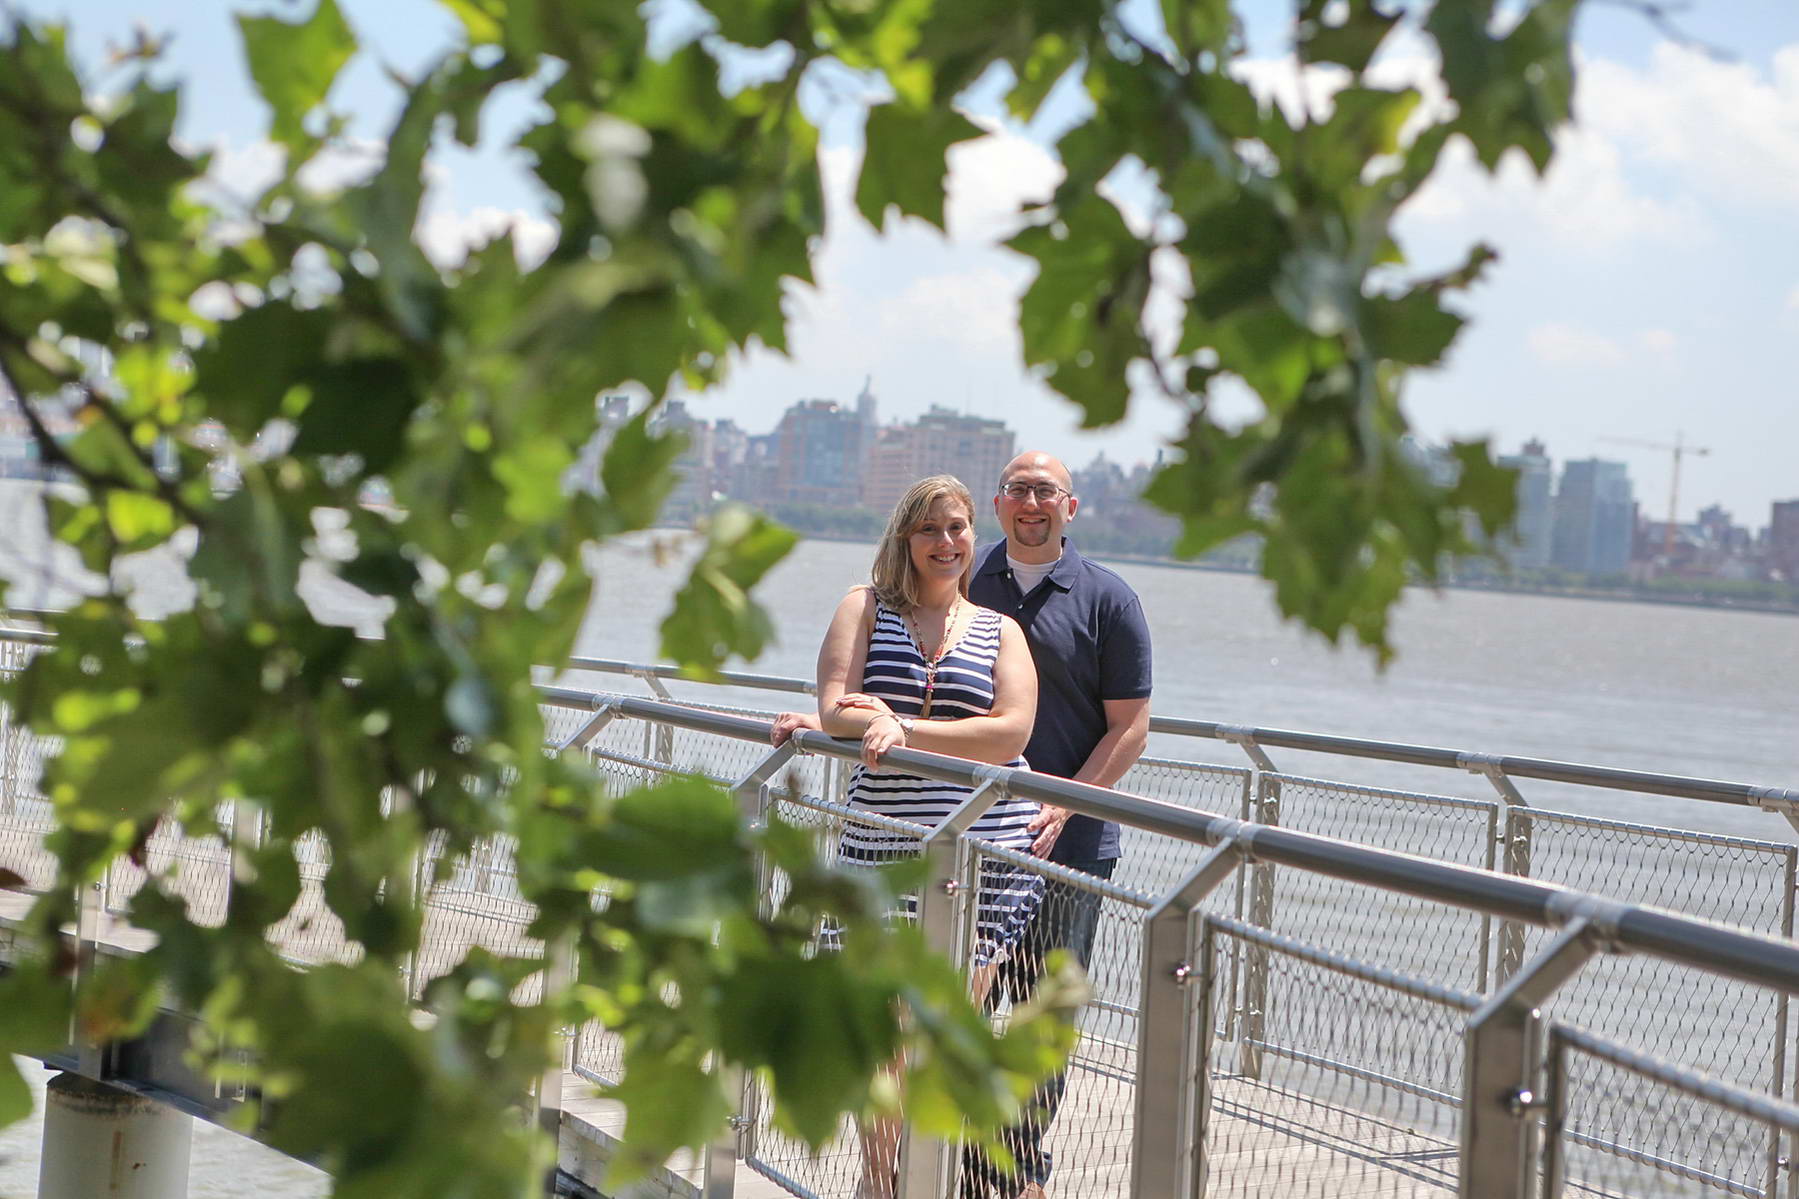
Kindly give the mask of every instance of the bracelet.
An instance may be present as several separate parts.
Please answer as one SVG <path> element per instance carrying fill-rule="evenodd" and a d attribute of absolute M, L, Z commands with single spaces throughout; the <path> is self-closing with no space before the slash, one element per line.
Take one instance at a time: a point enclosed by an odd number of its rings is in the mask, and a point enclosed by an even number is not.
<path fill-rule="evenodd" d="M 914 722 L 891 712 L 878 712 L 871 720 L 886 717 L 894 719 L 899 726 L 903 737 L 908 744 L 912 735 Z"/>

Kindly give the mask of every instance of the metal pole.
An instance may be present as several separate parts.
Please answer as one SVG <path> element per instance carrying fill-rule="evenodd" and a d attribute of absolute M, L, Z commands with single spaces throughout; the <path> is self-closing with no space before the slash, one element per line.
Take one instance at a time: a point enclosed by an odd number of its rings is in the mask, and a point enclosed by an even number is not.
<path fill-rule="evenodd" d="M 1544 1199 L 1561 1199 L 1566 1166 L 1563 1134 L 1568 1116 L 1566 1044 L 1552 1029 L 1549 1035 L 1549 1043 L 1545 1072 L 1548 1104 L 1543 1155 Z"/>
<path fill-rule="evenodd" d="M 1197 968 L 1192 960 L 1191 918 L 1195 907 L 1243 863 L 1242 847 L 1228 839 L 1206 853 L 1195 868 L 1146 915 L 1143 927 L 1143 950 L 1138 1029 L 1136 1108 L 1134 1117 L 1132 1195 L 1179 1195 L 1188 1163 L 1194 1163 L 1195 1194 L 1202 1176 L 1205 1099 L 1203 1093 L 1186 1119 L 1182 1115 L 1191 1098 L 1195 1071 L 1203 1089 L 1209 1076 L 1208 1057 L 1213 1033 L 1209 1003 L 1216 963 L 1208 951 Z M 1193 982 L 1198 984 L 1199 1014 L 1195 1020 Z"/>
<path fill-rule="evenodd" d="M 1244 961 L 1242 1002 L 1243 1012 L 1239 1059 L 1240 1072 L 1251 1080 L 1261 1078 L 1261 1044 L 1265 1040 L 1269 951 L 1261 945 L 1239 946 Z M 1270 863 L 1258 861 L 1250 869 L 1250 900 L 1249 923 L 1273 930 L 1275 867 Z M 1259 774 L 1257 823 L 1272 826 L 1279 825 L 1281 788 L 1279 777 L 1269 773 Z"/>
<path fill-rule="evenodd" d="M 76 1074 L 64 1073 L 52 1079 L 47 1087 L 37 1199 L 186 1199 L 192 1138 L 192 1117 L 153 1101 Z"/>
<path fill-rule="evenodd" d="M 1776 993 L 1776 1013 L 1774 1037 L 1771 1090 L 1776 1099 L 1785 1095 L 1787 1064 L 1787 1046 L 1790 1006 L 1788 993 L 1782 989 Z M 1799 886 L 1799 849 L 1789 847 L 1784 856 L 1780 931 L 1783 938 L 1791 940 L 1794 928 L 1795 888 Z M 1770 1142 L 1764 1195 L 1774 1199 L 1779 1189 L 1783 1132 L 1778 1126 L 1770 1126 Z M 1786 1136 L 1790 1151 L 1792 1137 Z"/>
<path fill-rule="evenodd" d="M 1535 1082 L 1541 1020 L 1540 1005 L 1599 949 L 1624 905 L 1594 902 L 1558 933 L 1551 944 L 1504 983 L 1470 1018 L 1464 1033 L 1464 1070 L 1459 1193 L 1462 1199 L 1530 1199 L 1537 1168 L 1535 1152 L 1538 1115 L 1543 1109 Z"/>
<path fill-rule="evenodd" d="M 761 1118 L 761 1091 L 753 1073 L 725 1066 L 722 1084 L 726 1094 L 737 1095 L 737 1110 L 707 1145 L 703 1160 L 702 1193 L 706 1199 L 731 1199 L 739 1159 L 753 1155 Z M 771 783 L 801 749 L 797 741 L 793 740 L 774 748 L 734 785 L 732 790 L 746 824 L 754 828 L 767 823 Z M 765 906 L 772 905 L 773 873 L 765 856 L 759 855 L 757 864 L 759 893 Z"/>
<path fill-rule="evenodd" d="M 957 943 L 958 914 L 963 907 L 977 902 L 977 894 L 960 881 L 963 836 L 987 810 L 1007 795 L 1003 780 L 1012 772 L 1004 767 L 980 766 L 974 773 L 984 781 L 923 840 L 922 850 L 927 872 L 917 898 L 917 922 L 928 946 L 956 961 L 960 947 Z M 937 1199 L 947 1192 L 951 1159 L 950 1146 L 939 1138 L 925 1136 L 909 1121 L 901 1126 L 897 1158 L 898 1178 L 897 1199 Z"/>

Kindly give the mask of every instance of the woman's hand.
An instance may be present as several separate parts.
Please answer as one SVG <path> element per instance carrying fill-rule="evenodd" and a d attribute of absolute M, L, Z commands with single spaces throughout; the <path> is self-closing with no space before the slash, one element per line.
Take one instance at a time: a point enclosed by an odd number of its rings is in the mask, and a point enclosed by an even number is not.
<path fill-rule="evenodd" d="M 887 702 L 877 696 L 862 692 L 851 692 L 843 695 L 835 702 L 834 709 L 837 713 L 853 710 L 865 710 L 877 713 L 894 714 Z"/>
<path fill-rule="evenodd" d="M 867 768 L 874 769 L 878 764 L 878 759 L 889 750 L 897 746 L 902 747 L 907 744 L 907 737 L 899 719 L 890 712 L 885 712 L 870 721 L 862 736 L 862 762 Z"/>
<path fill-rule="evenodd" d="M 821 731 L 821 722 L 816 712 L 797 712 L 787 711 L 778 714 L 772 724 L 770 737 L 772 745 L 778 747 L 784 744 L 796 732 L 803 729 Z"/>

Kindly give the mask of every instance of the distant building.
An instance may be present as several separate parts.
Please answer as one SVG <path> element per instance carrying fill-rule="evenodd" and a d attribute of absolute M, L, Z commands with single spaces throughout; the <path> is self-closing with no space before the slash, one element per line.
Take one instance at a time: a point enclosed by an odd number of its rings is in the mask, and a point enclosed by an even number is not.
<path fill-rule="evenodd" d="M 1799 499 L 1773 502 L 1767 534 L 1766 561 L 1770 570 L 1779 572 L 1781 577 L 1788 582 L 1799 582 Z"/>
<path fill-rule="evenodd" d="M 777 443 L 772 490 L 767 495 L 773 502 L 850 508 L 860 502 L 864 481 L 864 446 L 869 437 L 862 414 L 827 399 L 805 399 L 789 407 L 774 433 Z M 868 396 L 867 410 L 872 413 L 872 396 Z"/>
<path fill-rule="evenodd" d="M 1591 575 L 1623 574 L 1629 566 L 1636 524 L 1636 507 L 1626 465 L 1594 458 L 1565 463 L 1554 505 L 1555 514 L 1551 558 L 1553 565 L 1569 571 Z"/>
<path fill-rule="evenodd" d="M 694 417 L 683 400 L 670 398 L 654 413 L 653 422 L 657 433 L 678 433 L 686 436 L 687 444 L 674 460 L 673 468 L 678 480 L 664 503 L 663 516 L 688 520 L 711 509 L 713 496 L 714 425 Z"/>
<path fill-rule="evenodd" d="M 944 473 L 958 477 L 976 497 L 990 496 L 1007 462 L 1015 455 L 1016 436 L 1002 421 L 962 415 L 941 407 L 934 407 L 912 424 L 891 426 L 880 430 L 871 450 L 861 492 L 862 504 L 877 511 L 888 510 L 911 483 L 926 475 Z"/>
<path fill-rule="evenodd" d="M 1543 443 L 1534 438 L 1524 444 L 1521 454 L 1500 456 L 1497 464 L 1517 471 L 1516 494 L 1516 544 L 1502 547 L 1501 552 L 1512 566 L 1523 569 L 1540 569 L 1548 566 L 1551 560 L 1555 514 L 1553 498 L 1553 468 Z"/>

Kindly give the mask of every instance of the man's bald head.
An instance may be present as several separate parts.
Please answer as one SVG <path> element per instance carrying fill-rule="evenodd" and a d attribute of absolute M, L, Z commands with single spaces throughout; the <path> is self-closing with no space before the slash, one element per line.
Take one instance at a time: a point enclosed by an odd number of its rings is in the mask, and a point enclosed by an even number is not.
<path fill-rule="evenodd" d="M 999 480 L 999 486 L 1002 490 L 1016 473 L 1036 475 L 1047 471 L 1059 486 L 1072 493 L 1072 476 L 1066 466 L 1054 456 L 1042 451 L 1029 450 L 1019 454 L 1006 465 Z"/>
<path fill-rule="evenodd" d="M 1055 562 L 1060 557 L 1064 529 L 1074 517 L 1080 503 L 1073 493 L 1071 475 L 1063 462 L 1043 451 L 1027 451 L 1016 456 L 1003 470 L 994 500 L 995 514 L 1006 538 L 1008 556 L 1029 563 Z"/>

